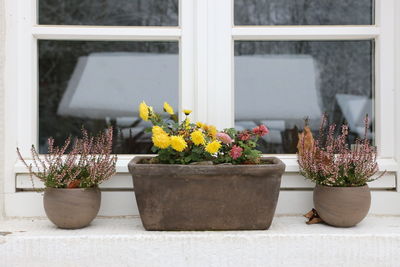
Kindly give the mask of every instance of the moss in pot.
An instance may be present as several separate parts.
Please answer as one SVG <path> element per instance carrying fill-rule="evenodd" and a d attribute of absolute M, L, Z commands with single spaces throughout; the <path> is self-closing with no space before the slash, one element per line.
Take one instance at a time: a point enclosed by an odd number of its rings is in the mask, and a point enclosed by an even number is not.
<path fill-rule="evenodd" d="M 314 206 L 318 216 L 327 224 L 338 227 L 349 227 L 354 226 L 360 222 L 367 216 L 371 202 L 371 194 L 367 183 L 372 181 L 380 177 L 372 178 L 378 171 L 377 157 L 376 148 L 371 145 L 367 137 L 368 127 L 369 123 L 368 116 L 365 117 L 365 133 L 363 139 L 356 139 L 355 145 L 349 146 L 347 141 L 349 132 L 348 125 L 342 124 L 339 136 L 335 136 L 336 125 L 325 126 L 327 123 L 326 115 L 323 116 L 318 138 L 314 139 L 310 128 L 306 124 L 303 133 L 299 134 L 298 153 L 298 160 L 300 172 L 305 178 L 310 180 L 316 184 L 313 195 Z"/>
<path fill-rule="evenodd" d="M 82 129 L 82 138 L 77 138 L 73 141 L 68 137 L 63 146 L 59 147 L 55 146 L 53 137 L 48 139 L 48 154 L 40 155 L 33 145 L 31 151 L 33 164 L 25 160 L 17 148 L 17 152 L 21 160 L 27 168 L 33 181 L 33 175 L 43 182 L 45 187 L 43 202 L 46 214 L 50 221 L 60 228 L 67 229 L 76 229 L 85 227 L 90 224 L 97 215 L 101 204 L 101 192 L 98 185 L 115 174 L 116 167 L 117 156 L 111 155 L 113 134 L 112 127 L 96 136 L 90 136 L 86 130 Z"/>

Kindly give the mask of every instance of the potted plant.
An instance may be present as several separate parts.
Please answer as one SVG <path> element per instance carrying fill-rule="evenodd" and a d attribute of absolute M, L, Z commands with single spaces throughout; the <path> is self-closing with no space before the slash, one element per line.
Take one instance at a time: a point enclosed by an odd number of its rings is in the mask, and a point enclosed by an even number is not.
<path fill-rule="evenodd" d="M 314 140 L 311 130 L 306 124 L 303 133 L 299 134 L 298 153 L 297 152 L 300 172 L 303 176 L 316 184 L 313 195 L 314 205 L 316 213 L 314 216 L 320 217 L 324 222 L 333 226 L 342 227 L 350 227 L 356 225 L 365 218 L 369 211 L 371 200 L 370 190 L 367 183 L 373 180 L 372 176 L 378 172 L 377 155 L 375 147 L 371 145 L 367 137 L 368 125 L 368 115 L 365 119 L 365 133 L 363 139 L 356 139 L 355 144 L 348 146 L 348 126 L 345 124 L 341 126 L 341 132 L 335 137 L 335 132 L 336 126 L 333 124 L 328 127 L 325 127 L 327 119 L 325 114 L 322 120 L 318 138 Z"/>
<path fill-rule="evenodd" d="M 117 156 L 111 155 L 113 132 L 111 127 L 104 133 L 102 133 L 97 136 L 90 136 L 86 130 L 82 130 L 83 137 L 72 142 L 71 138 L 67 138 L 63 146 L 58 147 L 54 145 L 54 138 L 48 138 L 48 154 L 40 155 L 33 145 L 31 149 L 32 159 L 32 163 L 23 158 L 17 147 L 17 152 L 21 160 L 29 171 L 32 181 L 34 176 L 43 182 L 45 187 L 43 201 L 46 214 L 50 221 L 60 228 L 69 229 L 77 229 L 87 226 L 96 217 L 100 207 L 101 199 L 101 193 L 98 185 L 112 176 L 115 172 L 115 168 Z"/>
<path fill-rule="evenodd" d="M 245 230 L 268 229 L 271 225 L 279 194 L 281 178 L 285 168 L 283 162 L 274 157 L 262 158 L 260 152 L 256 148 L 257 139 L 268 133 L 268 129 L 263 125 L 250 130 L 239 132 L 232 128 L 219 132 L 214 126 L 201 123 L 191 123 L 189 116 L 192 111 L 184 110 L 185 117 L 182 122 L 178 122 L 177 117 L 169 103 L 164 103 L 164 109 L 168 114 L 170 118 L 164 118 L 143 102 L 139 106 L 140 115 L 143 120 L 150 120 L 154 126 L 151 128 L 153 145 L 153 149 L 158 155 L 154 157 L 135 157 L 129 164 L 129 170 L 132 175 L 135 194 L 142 222 L 146 230 Z"/>

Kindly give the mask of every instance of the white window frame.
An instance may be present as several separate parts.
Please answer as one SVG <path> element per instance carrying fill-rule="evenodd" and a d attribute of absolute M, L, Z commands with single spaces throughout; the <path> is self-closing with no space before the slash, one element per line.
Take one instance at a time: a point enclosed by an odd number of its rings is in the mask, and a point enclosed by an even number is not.
<path fill-rule="evenodd" d="M 375 39 L 375 131 L 378 149 L 380 169 L 392 173 L 391 179 L 398 176 L 398 160 L 400 156 L 400 147 L 395 137 L 400 133 L 399 111 L 395 107 L 395 100 L 399 98 L 395 88 L 395 0 L 375 0 L 375 25 L 365 26 L 235 26 L 233 22 L 233 0 L 179 0 L 179 27 L 57 26 L 49 26 L 37 25 L 36 8 L 36 0 L 6 0 L 6 46 L 5 105 L 6 114 L 5 121 L 5 193 L 10 195 L 10 201 L 6 201 L 6 209 L 14 206 L 18 175 L 28 173 L 16 157 L 15 149 L 18 145 L 29 159 L 30 146 L 37 143 L 38 135 L 37 43 L 37 39 L 64 40 L 108 40 L 153 41 L 172 40 L 179 41 L 180 67 L 180 92 L 179 109 L 188 108 L 193 110 L 193 119 L 208 122 L 221 128 L 234 126 L 234 40 L 356 40 Z M 286 173 L 298 173 L 298 166 L 295 155 L 277 155 L 287 164 Z M 117 173 L 127 173 L 127 164 L 134 155 L 120 155 L 117 166 Z M 397 187 L 398 180 L 387 182 Z"/>

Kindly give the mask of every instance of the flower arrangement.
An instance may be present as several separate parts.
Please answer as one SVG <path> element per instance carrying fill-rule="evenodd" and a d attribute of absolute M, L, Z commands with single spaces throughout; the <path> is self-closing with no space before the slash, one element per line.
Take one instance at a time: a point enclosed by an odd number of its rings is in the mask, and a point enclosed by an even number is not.
<path fill-rule="evenodd" d="M 159 155 L 152 159 L 150 163 L 176 164 L 192 164 L 198 162 L 211 162 L 215 164 L 227 163 L 236 164 L 260 164 L 261 152 L 256 149 L 258 139 L 269 132 L 266 126 L 262 125 L 256 127 L 252 130 L 238 131 L 233 128 L 226 129 L 222 131 L 218 131 L 215 126 L 199 122 L 193 124 L 190 119 L 191 110 L 183 110 L 185 117 L 183 121 L 179 123 L 176 115 L 172 107 L 165 101 L 163 108 L 168 115 L 164 120 L 161 115 L 155 112 L 153 108 L 149 106 L 143 101 L 139 106 L 139 113 L 141 118 L 146 121 L 151 121 L 153 125 L 151 129 L 153 146 L 152 151 Z"/>
<path fill-rule="evenodd" d="M 306 124 L 303 133 L 299 134 L 298 152 L 297 155 L 301 174 L 317 184 L 335 187 L 353 187 L 364 186 L 368 182 L 376 180 L 371 177 L 378 172 L 377 155 L 375 147 L 371 145 L 367 137 L 368 126 L 369 124 L 368 116 L 365 117 L 365 131 L 363 139 L 357 139 L 352 149 L 347 143 L 348 133 L 348 125 L 345 124 L 341 126 L 341 132 L 339 136 L 335 137 L 336 124 L 329 125 L 326 129 L 327 118 L 324 114 L 320 127 L 319 136 L 315 141 L 310 129 Z"/>
<path fill-rule="evenodd" d="M 31 178 L 34 176 L 40 179 L 44 184 L 46 188 L 90 188 L 95 187 L 115 174 L 116 167 L 117 156 L 111 155 L 113 134 L 111 126 L 105 133 L 102 133 L 97 136 L 90 136 L 86 130 L 82 129 L 82 139 L 76 138 L 72 143 L 71 138 L 67 138 L 63 146 L 59 147 L 55 146 L 53 137 L 48 139 L 48 153 L 41 157 L 33 145 L 31 150 L 33 165 L 25 161 L 17 147 L 17 152 L 19 157 L 29 171 Z"/>

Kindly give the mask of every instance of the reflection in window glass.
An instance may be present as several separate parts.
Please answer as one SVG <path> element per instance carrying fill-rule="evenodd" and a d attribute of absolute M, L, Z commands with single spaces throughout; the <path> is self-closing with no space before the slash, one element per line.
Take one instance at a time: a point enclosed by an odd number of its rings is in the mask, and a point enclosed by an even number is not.
<path fill-rule="evenodd" d="M 374 0 L 358 0 L 354 1 L 344 0 L 234 0 L 234 17 L 235 25 L 370 25 L 374 23 Z"/>
<path fill-rule="evenodd" d="M 39 141 L 40 153 L 47 153 L 47 138 L 53 136 L 59 145 L 68 135 L 79 136 L 82 125 L 94 134 L 111 125 L 115 127 L 115 134 L 113 152 L 119 154 L 150 153 L 151 143 L 149 134 L 143 131 L 151 125 L 139 119 L 137 110 L 140 102 L 147 99 L 156 109 L 162 107 L 163 101 L 168 101 L 174 107 L 178 107 L 179 91 L 179 73 L 178 42 L 114 42 L 92 41 L 58 41 L 40 40 L 38 44 L 39 50 Z"/>
<path fill-rule="evenodd" d="M 90 0 L 38 0 L 38 13 L 39 24 L 56 25 L 90 25 L 113 26 L 178 26 L 178 0 L 98 0 L 94 1 Z"/>
<path fill-rule="evenodd" d="M 295 153 L 298 139 L 297 134 L 304 124 L 304 118 L 308 117 L 310 125 L 313 131 L 317 132 L 322 114 L 326 112 L 330 121 L 339 124 L 347 121 L 351 131 L 350 138 L 352 143 L 354 138 L 363 136 L 363 118 L 367 113 L 373 117 L 373 66 L 374 42 L 370 40 L 361 41 L 235 41 L 235 126 L 240 129 L 250 129 L 260 122 L 269 126 L 270 132 L 260 143 L 260 149 L 265 153 Z M 374 135 L 371 122 L 371 127 L 368 137 L 373 139 Z"/>

